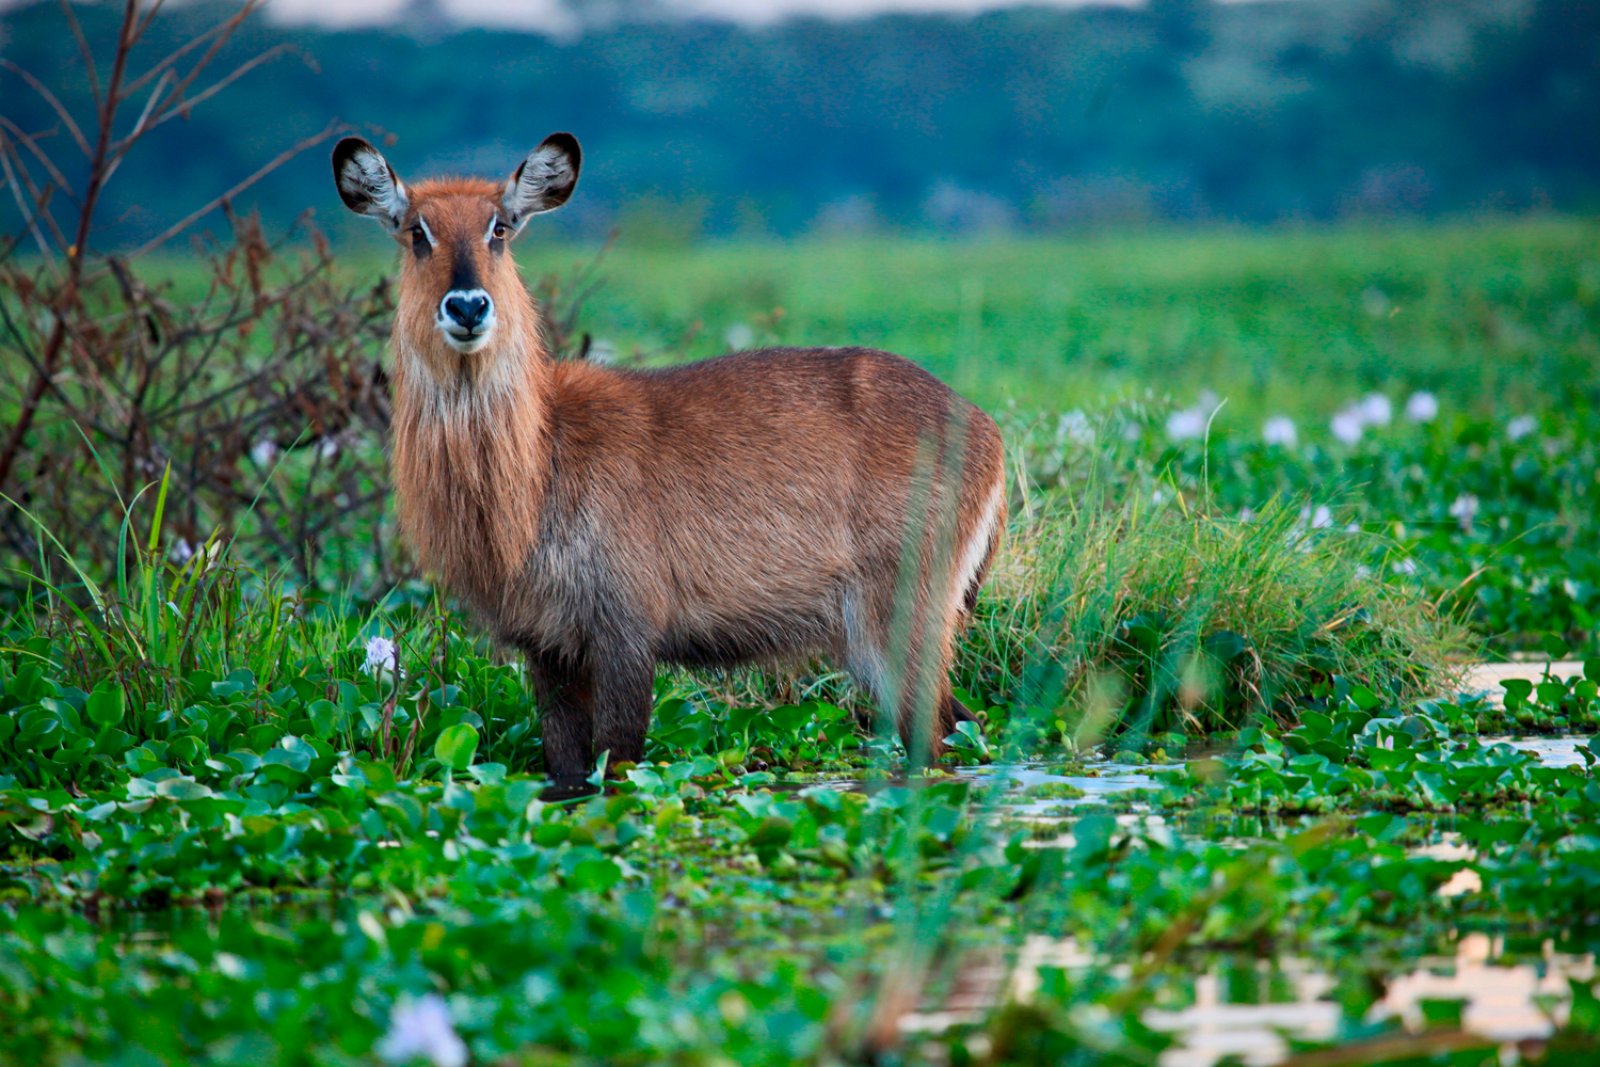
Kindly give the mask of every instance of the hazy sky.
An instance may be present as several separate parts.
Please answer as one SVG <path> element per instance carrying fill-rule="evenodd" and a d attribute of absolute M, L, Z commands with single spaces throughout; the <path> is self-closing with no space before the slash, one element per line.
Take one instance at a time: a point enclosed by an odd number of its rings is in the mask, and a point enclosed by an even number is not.
<path fill-rule="evenodd" d="M 804 14 L 843 18 L 892 11 L 928 11 L 971 12 L 1016 5 L 1023 0 L 654 0 L 657 6 L 688 15 L 704 15 L 751 23 L 771 22 L 787 16 Z M 571 28 L 570 19 L 559 0 L 437 0 L 439 7 L 459 21 L 475 24 L 526 27 L 560 32 Z M 391 22 L 401 15 L 413 0 L 270 0 L 267 10 L 276 17 L 290 21 L 310 21 L 338 25 L 355 25 Z M 1077 6 L 1089 2 L 1135 3 L 1139 0 L 1030 0 L 1061 6 Z M 602 0 L 596 7 L 627 10 L 627 0 Z"/>

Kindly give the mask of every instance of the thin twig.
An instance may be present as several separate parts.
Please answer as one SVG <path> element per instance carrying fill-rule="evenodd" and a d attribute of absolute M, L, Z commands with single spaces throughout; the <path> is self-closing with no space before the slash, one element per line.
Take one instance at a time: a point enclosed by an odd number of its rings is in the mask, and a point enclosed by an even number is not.
<path fill-rule="evenodd" d="M 128 254 L 128 258 L 135 259 L 148 254 L 183 232 L 204 216 L 217 209 L 224 203 L 231 200 L 307 149 L 325 141 L 345 127 L 343 123 L 332 122 L 319 133 L 303 139 L 281 153 L 251 175 L 172 225 Z"/>

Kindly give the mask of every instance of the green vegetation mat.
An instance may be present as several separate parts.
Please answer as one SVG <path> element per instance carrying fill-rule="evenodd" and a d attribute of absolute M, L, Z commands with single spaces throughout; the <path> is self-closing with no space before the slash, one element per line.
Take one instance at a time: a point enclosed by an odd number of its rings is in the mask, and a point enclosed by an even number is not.
<path fill-rule="evenodd" d="M 1595 953 L 1600 937 L 1600 706 L 1597 352 L 1600 270 L 1593 223 L 1551 220 L 1474 227 L 1016 242 L 954 247 L 918 242 L 616 249 L 580 321 L 617 358 L 707 356 L 731 343 L 860 341 L 909 352 L 996 410 L 1013 453 L 1011 528 L 958 657 L 957 683 L 985 723 L 959 731 L 944 766 L 906 780 L 895 740 L 827 664 L 779 672 L 662 675 L 645 763 L 618 769 L 597 797 L 544 799 L 539 724 L 520 671 L 424 585 L 363 589 L 354 543 L 348 584 L 291 581 L 269 561 L 236 558 L 225 536 L 179 553 L 164 529 L 165 481 L 128 506 L 112 573 L 95 570 L 68 530 L 49 530 L 39 559 L 12 562 L 0 660 L 0 1063 L 1166 1064 L 1224 1062 L 1229 1053 L 1311 1064 L 1600 1063 Z M 1487 696 L 1456 693 L 1459 667 L 1484 654 L 1585 663 Z M 302 473 L 291 455 L 272 470 L 291 493 Z M 535 268 L 567 253 L 533 249 Z"/>

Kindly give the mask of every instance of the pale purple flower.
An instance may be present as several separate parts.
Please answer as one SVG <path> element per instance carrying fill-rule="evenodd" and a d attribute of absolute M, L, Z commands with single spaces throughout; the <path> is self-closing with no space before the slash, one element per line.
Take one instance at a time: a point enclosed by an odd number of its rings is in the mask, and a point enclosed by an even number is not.
<path fill-rule="evenodd" d="M 275 442 L 269 439 L 262 439 L 254 444 L 250 450 L 250 456 L 257 466 L 262 467 L 270 466 L 276 458 L 279 450 Z"/>
<path fill-rule="evenodd" d="M 1199 407 L 1192 407 L 1172 413 L 1166 423 L 1166 431 L 1169 439 L 1176 442 L 1201 437 L 1205 432 L 1209 419 L 1209 412 Z"/>
<path fill-rule="evenodd" d="M 1297 432 L 1294 422 L 1286 416 L 1279 415 L 1268 419 L 1263 428 L 1262 434 L 1265 444 L 1293 449 L 1297 443 Z"/>
<path fill-rule="evenodd" d="M 1460 494 L 1450 506 L 1449 513 L 1452 517 L 1456 518 L 1464 532 L 1469 530 L 1479 509 L 1479 500 L 1474 494 Z"/>
<path fill-rule="evenodd" d="M 318 456 L 325 460 L 332 460 L 339 454 L 340 448 L 337 438 L 331 436 L 322 438 L 317 447 Z"/>
<path fill-rule="evenodd" d="M 1369 393 L 1360 401 L 1358 410 L 1364 423 L 1373 426 L 1386 426 L 1392 421 L 1393 407 L 1389 398 L 1381 393 Z"/>
<path fill-rule="evenodd" d="M 1437 417 L 1439 410 L 1439 404 L 1437 398 L 1429 391 L 1417 391 L 1410 395 L 1406 405 L 1406 416 L 1410 421 L 1418 423 L 1425 423 L 1433 421 Z"/>
<path fill-rule="evenodd" d="M 429 993 L 420 998 L 402 997 L 392 1009 L 388 1031 L 375 1050 L 381 1058 L 390 1063 L 408 1064 L 420 1059 L 435 1067 L 465 1067 L 468 1060 L 467 1047 L 455 1030 L 447 1002 L 437 994 Z"/>
<path fill-rule="evenodd" d="M 1330 423 L 1331 433 L 1342 443 L 1353 446 L 1359 442 L 1364 432 L 1364 422 L 1358 409 L 1346 408 L 1335 415 Z"/>
<path fill-rule="evenodd" d="M 1418 566 L 1414 559 L 1408 557 L 1391 563 L 1391 570 L 1396 574 L 1409 576 L 1417 573 Z"/>
<path fill-rule="evenodd" d="M 1318 505 L 1314 510 L 1308 505 L 1301 509 L 1300 519 L 1303 524 L 1308 524 L 1311 529 L 1321 529 L 1331 527 L 1333 520 L 1331 510 L 1327 505 Z"/>
<path fill-rule="evenodd" d="M 362 668 L 370 674 L 394 669 L 396 665 L 396 647 L 393 642 L 384 637 L 375 635 L 367 640 L 365 647 L 365 660 Z"/>
<path fill-rule="evenodd" d="M 180 537 L 174 542 L 169 550 L 168 556 L 172 562 L 180 565 L 188 562 L 195 555 L 195 546 L 185 538 Z"/>
<path fill-rule="evenodd" d="M 1240 510 L 1238 517 L 1239 521 L 1247 523 L 1252 521 L 1256 518 L 1256 513 L 1253 508 L 1246 506 Z"/>
<path fill-rule="evenodd" d="M 1085 447 L 1093 443 L 1096 435 L 1093 426 L 1081 410 L 1072 410 L 1060 416 L 1057 424 L 1056 433 L 1058 441 L 1069 441 L 1076 445 Z"/>
<path fill-rule="evenodd" d="M 1509 440 L 1516 441 L 1535 433 L 1538 429 L 1538 419 L 1532 415 L 1524 415 L 1511 419 L 1506 426 L 1506 433 Z"/>

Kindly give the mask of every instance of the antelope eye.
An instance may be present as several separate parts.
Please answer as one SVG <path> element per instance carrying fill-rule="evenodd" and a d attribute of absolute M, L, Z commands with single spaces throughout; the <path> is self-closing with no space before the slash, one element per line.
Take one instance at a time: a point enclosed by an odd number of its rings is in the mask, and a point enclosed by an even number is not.
<path fill-rule="evenodd" d="M 508 229 L 504 223 L 496 222 L 491 231 L 493 238 L 499 240 L 504 240 L 508 234 Z"/>

